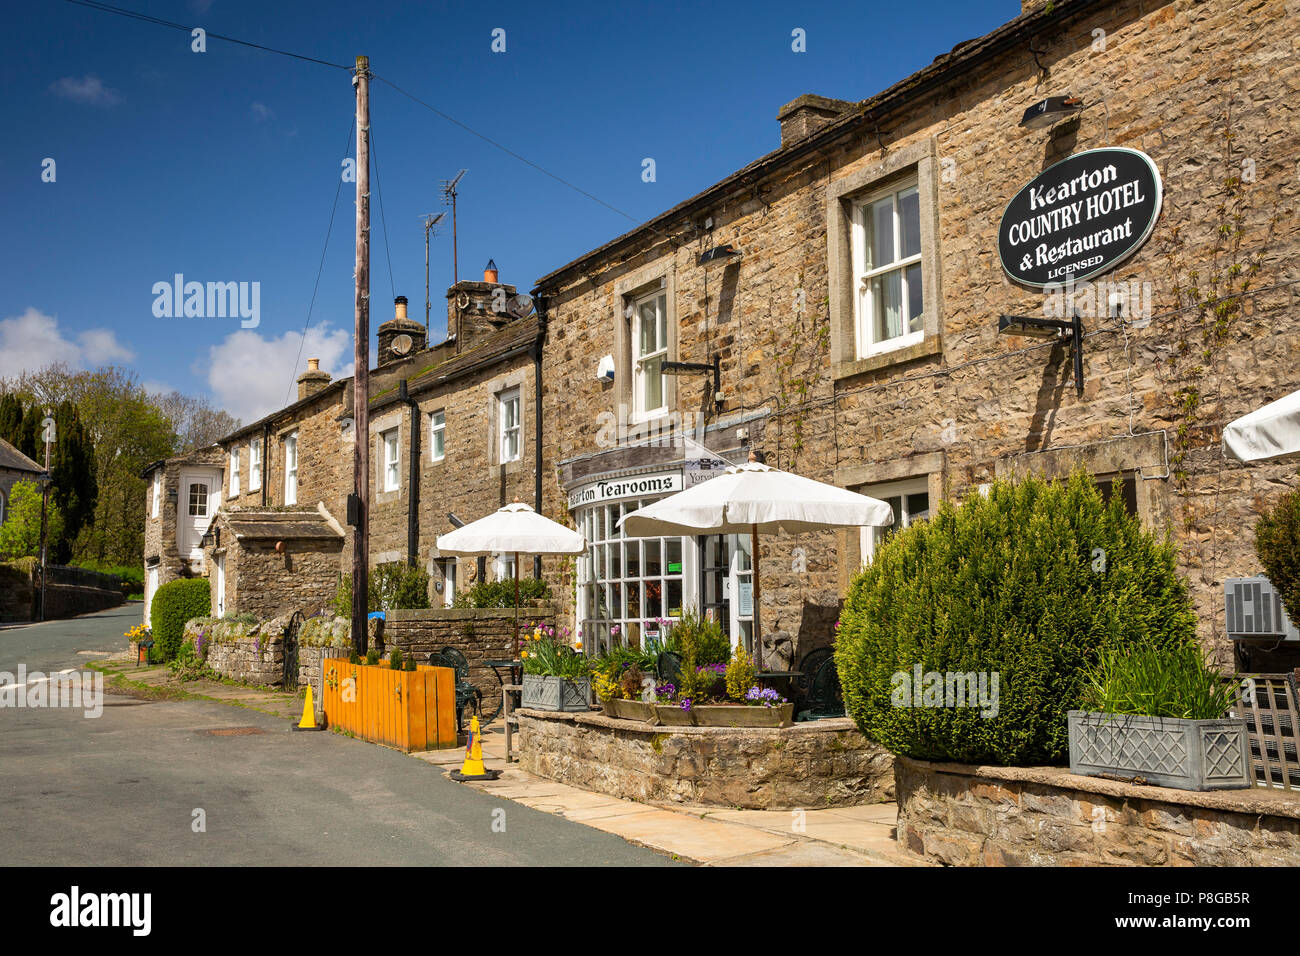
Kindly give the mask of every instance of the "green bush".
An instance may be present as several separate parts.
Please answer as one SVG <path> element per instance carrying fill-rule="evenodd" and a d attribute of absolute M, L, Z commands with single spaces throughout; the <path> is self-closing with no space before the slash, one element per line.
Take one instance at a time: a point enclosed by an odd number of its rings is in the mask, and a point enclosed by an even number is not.
<path fill-rule="evenodd" d="M 663 649 L 679 655 L 684 662 L 691 661 L 699 667 L 715 664 L 726 664 L 731 660 L 732 652 L 729 636 L 723 631 L 720 621 L 710 619 L 693 610 L 688 610 L 676 621 L 672 623 L 667 638 L 663 643 Z"/>
<path fill-rule="evenodd" d="M 169 669 L 180 681 L 192 681 L 202 679 L 220 679 L 220 674 L 207 666 L 205 658 L 199 653 L 192 640 L 186 640 L 180 647 L 176 655 L 168 664 Z"/>
<path fill-rule="evenodd" d="M 504 581 L 480 582 L 455 596 L 453 606 L 459 608 L 515 608 L 515 584 L 512 578 Z M 526 606 L 537 600 L 550 600 L 552 596 L 549 585 L 543 579 L 531 578 L 521 578 L 518 583 L 520 606 Z"/>
<path fill-rule="evenodd" d="M 175 658 L 181 646 L 185 623 L 191 619 L 205 617 L 211 613 L 210 598 L 210 582 L 207 578 L 176 579 L 159 587 L 151 601 L 150 618 L 154 642 L 151 652 L 151 660 L 158 663 L 168 662 Z"/>
<path fill-rule="evenodd" d="M 1015 483 L 995 481 L 988 496 L 973 493 L 960 507 L 945 501 L 930 520 L 919 522 L 889 538 L 851 585 L 838 629 L 835 656 L 847 710 L 864 734 L 898 754 L 927 759 L 1021 765 L 1065 762 L 1068 752 L 1067 711 L 1080 708 L 1086 673 L 1107 649 L 1142 645 L 1163 648 L 1193 642 L 1196 622 L 1185 585 L 1177 575 L 1173 545 L 1143 530 L 1116 496 L 1107 504 L 1088 475 L 1078 472 L 1062 483 L 1031 478 Z M 910 684 L 918 664 L 922 674 L 984 674 L 988 691 L 997 677 L 997 707 L 935 706 Z M 914 707 L 898 692 L 906 686 L 915 694 Z"/>
<path fill-rule="evenodd" d="M 403 655 L 400 648 L 394 648 L 390 655 L 390 670 L 399 671 L 403 669 Z"/>
<path fill-rule="evenodd" d="M 379 565 L 372 569 L 368 577 L 368 612 L 429 608 L 429 575 L 420 568 L 406 565 L 400 562 L 392 562 Z M 350 574 L 341 575 L 332 605 L 335 616 L 351 619 L 352 607 L 352 580 Z"/>
<path fill-rule="evenodd" d="M 1284 494 L 1273 509 L 1259 518 L 1255 527 L 1257 553 L 1267 578 L 1280 595 L 1284 607 L 1293 623 L 1300 623 L 1300 491 Z"/>

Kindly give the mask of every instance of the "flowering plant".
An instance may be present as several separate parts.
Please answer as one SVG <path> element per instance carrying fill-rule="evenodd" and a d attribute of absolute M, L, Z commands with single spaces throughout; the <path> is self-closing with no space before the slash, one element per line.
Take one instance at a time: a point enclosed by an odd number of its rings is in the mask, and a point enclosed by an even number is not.
<path fill-rule="evenodd" d="M 535 625 L 530 633 L 523 635 L 524 648 L 520 652 L 524 672 L 528 674 L 552 676 L 573 680 L 588 677 L 588 665 L 585 657 L 561 638 L 557 639 L 554 627 L 547 625 Z"/>
<path fill-rule="evenodd" d="M 744 703 L 751 706 L 762 706 L 769 707 L 787 703 L 787 700 L 776 691 L 770 688 L 761 688 L 754 686 L 745 694 Z"/>

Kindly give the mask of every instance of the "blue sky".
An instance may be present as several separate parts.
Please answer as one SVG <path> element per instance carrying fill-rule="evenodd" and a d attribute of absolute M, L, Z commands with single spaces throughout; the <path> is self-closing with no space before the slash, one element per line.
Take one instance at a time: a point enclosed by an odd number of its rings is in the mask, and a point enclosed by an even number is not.
<path fill-rule="evenodd" d="M 349 73 L 208 38 L 206 53 L 194 53 L 189 34 L 56 0 L 34 0 L 9 16 L 0 43 L 0 68 L 11 135 L 0 146 L 0 194 L 8 227 L 0 238 L 0 378 L 61 358 L 80 368 L 111 362 L 129 367 L 151 388 L 201 393 L 246 422 L 279 406 L 309 355 L 334 375 L 351 372 L 354 187 L 343 184 L 307 342 L 295 366 L 355 106 Z M 248 0 L 115 0 L 115 6 L 343 64 L 367 53 L 372 71 L 633 217 L 613 213 L 376 82 L 371 97 L 379 189 L 372 190 L 372 328 L 390 315 L 393 293 L 410 298 L 412 317 L 424 315 L 423 213 L 444 211 L 438 184 L 464 167 L 459 210 L 460 275 L 476 279 L 491 256 L 505 281 L 528 291 L 537 278 L 721 179 L 780 144 L 776 109 L 804 92 L 860 100 L 905 77 L 963 40 L 981 35 L 1020 13 L 1017 0 L 935 0 L 923 9 L 900 3 L 604 4 L 265 3 Z M 260 325 L 243 329 L 238 318 L 156 318 L 152 288 L 178 273 L 188 281 L 260 283 Z M 432 339 L 442 338 L 452 266 L 450 229 L 439 229 L 431 243 Z M 806 31 L 806 53 L 791 51 L 794 29 Z M 654 158 L 656 182 L 642 181 L 642 161 Z M 491 51 L 496 28 L 505 30 L 505 53 Z M 46 159 L 54 159 L 54 182 L 41 181 Z M 380 215 L 381 190 L 392 275 Z"/>

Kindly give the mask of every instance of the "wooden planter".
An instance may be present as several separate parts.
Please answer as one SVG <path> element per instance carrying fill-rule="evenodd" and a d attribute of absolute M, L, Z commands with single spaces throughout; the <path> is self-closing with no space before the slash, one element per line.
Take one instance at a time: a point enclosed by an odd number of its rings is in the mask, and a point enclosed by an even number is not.
<path fill-rule="evenodd" d="M 409 751 L 451 748 L 458 746 L 455 712 L 455 673 L 453 669 L 420 665 L 416 671 L 396 671 L 385 665 L 350 664 L 346 658 L 328 658 L 323 663 L 324 685 L 321 699 L 327 724 L 349 731 L 359 737 Z"/>
<path fill-rule="evenodd" d="M 660 724 L 666 726 L 685 726 L 751 728 L 785 727 L 792 725 L 793 703 L 787 703 L 771 707 L 737 704 L 699 705 L 685 711 L 678 704 L 661 704 L 655 705 Z"/>
<path fill-rule="evenodd" d="M 1077 774 L 1140 777 L 1153 784 L 1188 790 L 1235 789 L 1252 786 L 1247 722 L 1243 719 L 1194 720 L 1072 711 L 1068 713 L 1070 771 Z"/>
<path fill-rule="evenodd" d="M 571 680 L 549 675 L 523 674 L 521 708 L 548 711 L 573 712 L 587 712 L 590 708 L 591 692 L 589 678 Z"/>
<path fill-rule="evenodd" d="M 656 705 L 637 700 L 614 700 L 605 702 L 606 713 L 617 718 L 644 722 L 655 726 L 660 722 Z"/>

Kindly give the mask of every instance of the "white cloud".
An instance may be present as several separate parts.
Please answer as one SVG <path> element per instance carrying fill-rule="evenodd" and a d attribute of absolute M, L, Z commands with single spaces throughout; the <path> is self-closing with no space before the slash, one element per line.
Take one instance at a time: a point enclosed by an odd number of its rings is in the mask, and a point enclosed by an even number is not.
<path fill-rule="evenodd" d="M 89 74 L 81 78 L 70 76 L 64 77 L 51 84 L 49 91 L 60 97 L 88 105 L 107 107 L 115 106 L 122 101 L 122 96 L 117 90 L 107 87 L 97 75 Z"/>
<path fill-rule="evenodd" d="M 203 15 L 207 14 L 213 5 L 213 0 L 189 0 L 188 7 L 191 13 L 198 15 Z"/>
<path fill-rule="evenodd" d="M 105 329 L 92 329 L 76 333 L 76 341 L 71 340 L 60 330 L 57 318 L 30 307 L 20 315 L 0 319 L 0 378 L 19 376 L 23 371 L 34 372 L 54 362 L 65 362 L 76 369 L 133 360 L 135 353 L 117 341 L 115 332 Z"/>
<path fill-rule="evenodd" d="M 250 110 L 255 122 L 263 122 L 275 119 L 276 115 L 274 111 L 263 103 L 259 101 L 251 103 Z"/>
<path fill-rule="evenodd" d="M 297 393 L 294 381 L 306 368 L 308 358 L 320 358 L 320 368 L 336 378 L 352 375 L 352 337 L 349 331 L 331 328 L 327 322 L 308 330 L 305 344 L 301 332 L 286 332 L 278 338 L 267 338 L 252 330 L 239 330 L 231 333 L 220 343 L 210 347 L 206 366 L 202 371 L 217 402 L 228 412 L 245 423 L 254 421 L 296 399 Z"/>

